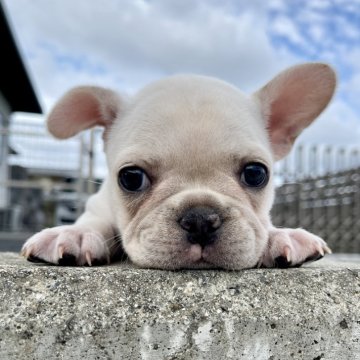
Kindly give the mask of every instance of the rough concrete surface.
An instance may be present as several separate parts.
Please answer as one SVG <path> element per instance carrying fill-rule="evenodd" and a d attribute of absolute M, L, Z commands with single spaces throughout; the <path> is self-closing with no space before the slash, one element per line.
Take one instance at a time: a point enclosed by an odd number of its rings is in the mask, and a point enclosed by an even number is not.
<path fill-rule="evenodd" d="M 1 310 L 0 315 L 0 359 L 219 359 L 254 359 L 258 360 L 307 359 L 313 360 L 328 359 L 360 359 L 360 257 L 332 257 L 300 268 L 286 269 L 259 269 L 233 272 L 221 271 L 168 271 L 139 269 L 125 263 L 102 267 L 60 267 L 27 263 L 14 253 L 2 253 L 0 257 Z"/>

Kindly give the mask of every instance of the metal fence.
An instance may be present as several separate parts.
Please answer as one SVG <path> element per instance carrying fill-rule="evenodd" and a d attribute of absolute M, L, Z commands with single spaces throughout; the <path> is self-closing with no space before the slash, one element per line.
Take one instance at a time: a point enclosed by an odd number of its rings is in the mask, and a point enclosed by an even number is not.
<path fill-rule="evenodd" d="M 102 154 L 101 131 L 89 131 L 70 140 L 55 140 L 46 133 L 43 124 L 23 121 L 13 121 L 10 128 L 0 128 L 0 136 L 2 147 L 6 143 L 6 151 L 0 154 L 0 164 L 6 162 L 7 169 L 0 178 L 0 240 L 14 238 L 23 240 L 33 233 L 46 227 L 72 223 L 82 211 L 88 196 L 96 190 L 106 172 L 106 163 Z M 302 227 L 319 235 L 327 241 L 334 251 L 343 252 L 360 252 L 360 147 L 312 146 L 298 146 L 286 159 L 276 165 L 275 174 L 275 181 L 277 185 L 277 194 L 272 214 L 274 225 L 286 227 Z"/>
<path fill-rule="evenodd" d="M 3 171 L 0 177 L 0 239 L 26 239 L 29 235 L 46 227 L 73 223 L 83 209 L 88 196 L 96 190 L 97 184 L 94 164 L 99 159 L 92 156 L 99 137 L 95 131 L 67 140 L 56 140 L 47 133 L 42 123 L 22 121 L 12 122 L 11 127 L 0 129 L 1 144 L 6 144 L 1 154 L 0 163 L 7 163 L 6 171 Z"/>
<path fill-rule="evenodd" d="M 360 147 L 352 147 L 326 146 L 322 145 L 312 146 L 298 145 L 290 155 L 276 166 L 275 174 L 278 185 L 276 192 L 275 203 L 272 210 L 272 220 L 276 226 L 296 228 L 301 227 L 318 235 L 327 241 L 334 252 L 347 252 L 360 253 Z"/>
<path fill-rule="evenodd" d="M 308 177 L 303 179 L 298 182 L 286 183 L 277 188 L 275 202 L 272 212 L 272 219 L 274 224 L 278 226 L 294 228 L 301 227 L 314 233 L 325 239 L 334 252 L 343 252 L 360 253 L 360 168 L 354 169 L 316 177 L 314 178 Z"/>

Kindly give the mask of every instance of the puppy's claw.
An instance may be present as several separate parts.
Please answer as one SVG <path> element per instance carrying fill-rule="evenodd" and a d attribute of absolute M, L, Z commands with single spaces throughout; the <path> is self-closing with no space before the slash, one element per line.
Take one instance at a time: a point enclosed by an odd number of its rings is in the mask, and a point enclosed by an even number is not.
<path fill-rule="evenodd" d="M 27 260 L 30 256 L 32 251 L 32 248 L 31 247 L 27 248 L 27 249 L 23 251 L 23 255 Z"/>
<path fill-rule="evenodd" d="M 92 266 L 91 257 L 90 253 L 88 250 L 85 254 L 86 261 L 89 266 Z"/>
<path fill-rule="evenodd" d="M 63 258 L 64 252 L 64 246 L 60 245 L 58 248 L 58 258 L 61 259 Z"/>
<path fill-rule="evenodd" d="M 291 250 L 287 245 L 284 249 L 284 256 L 286 259 L 287 263 L 289 263 L 290 265 L 291 261 Z"/>
<path fill-rule="evenodd" d="M 332 254 L 332 250 L 327 246 L 325 244 L 324 248 L 323 248 L 326 254 Z"/>

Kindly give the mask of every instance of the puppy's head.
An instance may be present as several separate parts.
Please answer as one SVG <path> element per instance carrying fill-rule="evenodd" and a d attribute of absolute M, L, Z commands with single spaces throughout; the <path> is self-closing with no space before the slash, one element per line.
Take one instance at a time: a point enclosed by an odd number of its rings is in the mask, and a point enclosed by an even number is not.
<path fill-rule="evenodd" d="M 105 146 L 110 177 L 106 180 L 108 203 L 113 212 L 115 225 L 121 234 L 124 248 L 131 259 L 141 266 L 173 269 L 178 268 L 202 268 L 217 267 L 231 269 L 249 268 L 256 265 L 267 246 L 268 232 L 271 225 L 269 214 L 273 199 L 273 162 L 288 154 L 298 134 L 316 118 L 329 102 L 335 88 L 335 74 L 327 65 L 314 63 L 297 66 L 281 73 L 252 96 L 246 96 L 229 84 L 212 78 L 197 76 L 174 76 L 149 85 L 130 101 L 126 102 L 111 90 L 95 87 L 75 88 L 65 95 L 54 108 L 48 119 L 49 130 L 57 137 L 66 138 L 95 125 L 103 125 L 105 129 Z"/>

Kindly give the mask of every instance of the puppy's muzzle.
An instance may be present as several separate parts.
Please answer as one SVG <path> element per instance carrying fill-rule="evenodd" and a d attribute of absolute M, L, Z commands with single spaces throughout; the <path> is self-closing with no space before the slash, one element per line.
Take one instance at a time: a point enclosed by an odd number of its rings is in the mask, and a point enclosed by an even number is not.
<path fill-rule="evenodd" d="M 197 244 L 203 247 L 210 245 L 215 242 L 218 236 L 219 230 L 222 224 L 222 221 L 219 215 L 215 209 L 211 207 L 196 206 L 191 208 L 187 209 L 179 220 L 179 224 L 184 231 L 185 229 L 187 240 L 192 244 Z"/>

